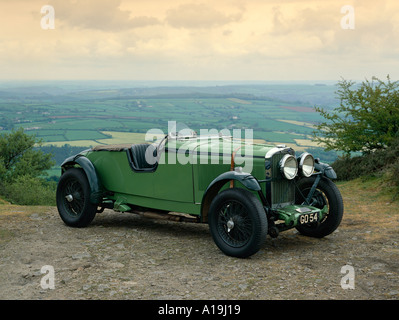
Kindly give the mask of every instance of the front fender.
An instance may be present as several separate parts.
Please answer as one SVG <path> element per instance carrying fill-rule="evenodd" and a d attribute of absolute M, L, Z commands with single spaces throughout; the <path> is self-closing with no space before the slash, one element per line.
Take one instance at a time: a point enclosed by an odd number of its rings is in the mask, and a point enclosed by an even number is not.
<path fill-rule="evenodd" d="M 238 181 L 248 189 L 252 191 L 260 191 L 261 189 L 258 181 L 249 173 L 232 171 L 227 172 L 223 173 L 217 177 L 210 183 L 205 192 L 202 199 L 201 204 L 201 221 L 206 223 L 209 208 L 211 203 L 213 199 L 218 193 L 223 186 L 228 182 L 232 180 Z"/>
<path fill-rule="evenodd" d="M 315 170 L 322 173 L 324 176 L 330 179 L 337 179 L 337 175 L 333 168 L 328 164 L 320 162 L 318 159 L 316 159 L 315 164 Z"/>
<path fill-rule="evenodd" d="M 91 203 L 96 204 L 100 203 L 102 201 L 103 193 L 103 189 L 97 174 L 94 166 L 90 160 L 86 157 L 79 154 L 78 155 L 67 158 L 61 165 L 62 174 L 68 169 L 75 166 L 76 164 L 80 166 L 84 171 L 87 177 L 90 187 L 91 191 L 90 198 Z"/>

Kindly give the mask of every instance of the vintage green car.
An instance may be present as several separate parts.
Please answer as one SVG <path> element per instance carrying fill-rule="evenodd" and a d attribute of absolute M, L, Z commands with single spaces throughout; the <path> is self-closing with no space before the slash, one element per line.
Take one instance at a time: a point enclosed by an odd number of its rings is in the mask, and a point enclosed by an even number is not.
<path fill-rule="evenodd" d="M 219 134 L 206 136 L 194 134 L 182 135 L 175 132 L 167 135 L 153 143 L 96 146 L 67 159 L 62 163 L 62 172 L 57 189 L 57 206 L 61 218 L 68 226 L 85 227 L 92 221 L 96 214 L 107 208 L 120 212 L 130 212 L 152 217 L 188 222 L 208 223 L 214 241 L 221 251 L 227 255 L 244 258 L 254 254 L 260 249 L 268 234 L 276 238 L 281 231 L 296 228 L 301 234 L 314 237 L 323 237 L 333 232 L 340 224 L 343 214 L 343 202 L 339 190 L 331 180 L 337 178 L 334 170 L 306 152 L 296 156 L 293 149 L 287 146 L 252 143 Z"/>

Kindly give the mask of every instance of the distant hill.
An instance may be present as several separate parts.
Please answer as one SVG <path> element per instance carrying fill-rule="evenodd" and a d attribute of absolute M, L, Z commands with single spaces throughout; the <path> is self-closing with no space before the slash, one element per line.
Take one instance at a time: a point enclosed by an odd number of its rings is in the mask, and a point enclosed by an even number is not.
<path fill-rule="evenodd" d="M 198 132 L 202 129 L 253 130 L 253 138 L 273 143 L 283 143 L 300 150 L 318 147 L 310 139 L 314 124 L 321 120 L 320 115 L 312 110 L 315 105 L 330 109 L 337 104 L 334 96 L 335 86 L 330 83 L 310 83 L 188 82 L 139 82 L 117 81 L 63 81 L 45 82 L 24 82 L 0 83 L 0 132 L 8 131 L 13 128 L 23 127 L 29 134 L 37 135 L 47 145 L 85 147 L 118 142 L 130 142 L 137 138 L 132 134 L 145 133 L 154 127 L 167 133 L 169 121 L 181 122 Z"/>

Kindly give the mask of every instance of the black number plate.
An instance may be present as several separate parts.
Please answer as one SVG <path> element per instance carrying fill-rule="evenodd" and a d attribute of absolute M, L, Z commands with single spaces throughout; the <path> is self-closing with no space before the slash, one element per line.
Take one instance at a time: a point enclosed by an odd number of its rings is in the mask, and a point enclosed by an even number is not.
<path fill-rule="evenodd" d="M 302 214 L 299 218 L 299 224 L 307 224 L 317 222 L 319 217 L 318 216 L 318 212 L 314 212 L 316 213 L 312 213 Z"/>

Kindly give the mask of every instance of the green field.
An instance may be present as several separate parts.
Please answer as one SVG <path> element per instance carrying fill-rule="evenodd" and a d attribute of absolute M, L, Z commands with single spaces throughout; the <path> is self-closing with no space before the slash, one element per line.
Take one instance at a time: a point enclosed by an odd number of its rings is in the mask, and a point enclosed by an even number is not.
<path fill-rule="evenodd" d="M 153 128 L 168 132 L 168 120 L 184 124 L 198 132 L 202 129 L 230 130 L 239 129 L 253 129 L 254 138 L 276 143 L 285 143 L 300 149 L 313 145 L 310 139 L 313 125 L 321 120 L 320 115 L 312 110 L 315 104 L 328 107 L 332 105 L 333 86 L 307 84 L 299 85 L 245 85 L 189 87 L 148 87 L 144 88 L 124 87 L 113 89 L 100 88 L 87 90 L 83 88 L 67 91 L 69 87 L 58 84 L 57 90 L 51 86 L 5 88 L 0 89 L 0 132 L 8 132 L 11 128 L 24 127 L 27 133 L 38 136 L 47 144 L 81 146 L 90 146 L 100 144 L 135 142 L 142 140 L 143 135 L 131 135 L 139 133 L 143 134 Z"/>

